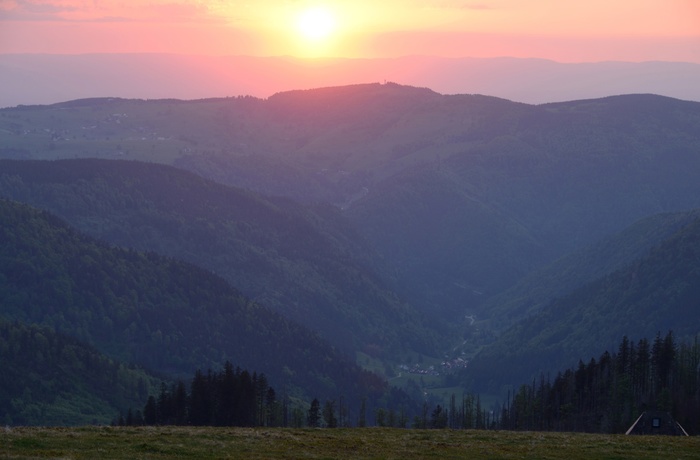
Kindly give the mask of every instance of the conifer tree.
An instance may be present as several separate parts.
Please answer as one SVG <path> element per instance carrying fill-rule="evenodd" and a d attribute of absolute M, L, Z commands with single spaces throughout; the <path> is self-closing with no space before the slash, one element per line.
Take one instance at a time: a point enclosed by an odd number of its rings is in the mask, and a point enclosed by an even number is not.
<path fill-rule="evenodd" d="M 361 403 L 358 422 L 358 427 L 366 427 L 366 398 L 362 398 Z"/>
<path fill-rule="evenodd" d="M 326 428 L 336 428 L 338 425 L 337 419 L 335 413 L 335 400 L 326 400 L 323 410 L 323 417 Z"/>
<path fill-rule="evenodd" d="M 319 427 L 321 417 L 320 414 L 320 403 L 318 399 L 314 398 L 310 405 L 307 415 L 307 425 L 310 427 Z"/>

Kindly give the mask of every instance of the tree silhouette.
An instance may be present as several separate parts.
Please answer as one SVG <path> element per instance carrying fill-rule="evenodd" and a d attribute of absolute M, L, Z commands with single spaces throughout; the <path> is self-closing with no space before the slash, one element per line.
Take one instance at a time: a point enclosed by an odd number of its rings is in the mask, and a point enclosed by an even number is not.
<path fill-rule="evenodd" d="M 307 416 L 307 425 L 310 427 L 318 427 L 320 423 L 320 403 L 318 399 L 314 398 L 310 405 Z"/>

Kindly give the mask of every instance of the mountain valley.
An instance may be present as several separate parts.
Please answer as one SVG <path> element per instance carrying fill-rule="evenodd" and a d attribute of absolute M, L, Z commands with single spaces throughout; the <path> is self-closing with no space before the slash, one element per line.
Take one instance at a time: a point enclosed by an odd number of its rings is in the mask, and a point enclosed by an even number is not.
<path fill-rule="evenodd" d="M 357 364 L 390 380 L 412 365 L 427 366 L 458 358 L 469 365 L 427 383 L 412 379 L 414 395 L 444 384 L 500 395 L 506 387 L 600 353 L 627 335 L 637 338 L 673 329 L 680 338 L 697 336 L 697 229 L 700 205 L 700 103 L 652 95 L 628 95 L 532 106 L 480 95 L 442 95 L 426 89 L 386 83 L 285 92 L 263 99 L 247 97 L 187 101 L 171 100 L 84 99 L 47 106 L 25 106 L 0 110 L 0 196 L 48 211 L 86 235 L 143 255 L 182 277 L 147 285 L 147 290 L 169 291 L 205 279 L 177 296 L 182 308 L 207 298 L 207 283 L 257 309 L 248 329 L 278 323 L 263 339 L 250 337 L 240 343 L 196 345 L 220 352 L 157 367 L 161 372 L 185 372 L 235 356 L 239 363 L 282 379 L 280 368 L 259 369 L 270 357 L 253 358 L 250 341 L 263 340 L 287 351 L 284 361 L 323 355 L 355 376 L 363 375 Z M 52 326 L 96 346 L 87 326 L 80 332 L 4 309 L 2 317 Z M 362 379 L 304 369 L 300 362 L 290 375 L 313 374 L 318 382 Z M 138 362 L 116 339 L 102 350 L 120 359 Z M 309 346 L 292 346 L 294 334 L 308 338 Z M 85 265 L 70 278 L 79 281 Z"/>

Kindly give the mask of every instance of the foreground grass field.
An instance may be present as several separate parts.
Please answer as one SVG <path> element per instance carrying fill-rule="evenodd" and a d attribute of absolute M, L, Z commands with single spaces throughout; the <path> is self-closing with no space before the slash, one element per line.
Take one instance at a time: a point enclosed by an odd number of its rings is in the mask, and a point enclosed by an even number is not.
<path fill-rule="evenodd" d="M 157 459 L 180 458 L 215 459 L 237 458 L 254 459 L 412 459 L 416 458 L 523 459 L 700 459 L 700 437 L 622 436 L 558 433 L 429 430 L 410 430 L 379 428 L 353 429 L 278 429 L 155 427 L 126 428 L 104 427 L 78 428 L 5 428 L 0 436 L 0 458 L 115 459 Z"/>

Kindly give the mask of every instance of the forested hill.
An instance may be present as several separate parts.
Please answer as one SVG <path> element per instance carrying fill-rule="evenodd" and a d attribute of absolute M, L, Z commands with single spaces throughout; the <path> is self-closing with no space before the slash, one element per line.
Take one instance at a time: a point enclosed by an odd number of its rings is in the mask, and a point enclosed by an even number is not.
<path fill-rule="evenodd" d="M 0 160 L 0 194 L 51 211 L 86 233 L 117 245 L 158 252 L 208 268 L 223 277 L 247 296 L 316 331 L 346 351 L 366 351 L 395 353 L 402 346 L 430 353 L 436 351 L 436 339 L 425 325 L 431 324 L 391 291 L 380 274 L 385 271 L 380 260 L 363 239 L 354 232 L 337 210 L 328 206 L 303 206 L 285 198 L 267 198 L 252 192 L 222 185 L 170 166 L 137 162 L 81 159 L 48 162 Z"/>
<path fill-rule="evenodd" d="M 113 419 L 115 414 L 139 403 L 158 388 L 162 377 L 156 377 L 142 369 L 107 357 L 94 348 L 65 335 L 57 333 L 51 328 L 6 321 L 0 317 L 0 361 L 2 365 L 0 376 L 0 419 L 5 426 L 38 425 L 68 425 L 107 424 Z"/>
<path fill-rule="evenodd" d="M 413 159 L 417 164 L 372 185 L 368 194 L 348 208 L 347 217 L 363 230 L 388 259 L 400 266 L 399 276 L 417 304 L 438 305 L 454 315 L 474 307 L 507 288 L 528 273 L 564 255 L 617 232 L 648 215 L 700 207 L 700 131 L 700 104 L 648 95 L 633 95 L 538 106 L 528 106 L 469 96 L 444 97 L 434 112 L 418 112 L 427 117 L 434 114 L 434 131 L 413 143 L 403 142 L 393 145 L 394 167 Z"/>
<path fill-rule="evenodd" d="M 490 326 L 499 330 L 539 311 L 554 299 L 568 294 L 579 287 L 613 272 L 625 268 L 630 264 L 648 255 L 650 250 L 670 237 L 679 230 L 700 217 L 700 209 L 683 212 L 658 214 L 641 220 L 622 231 L 572 253 L 539 270 L 532 273 L 522 279 L 512 288 L 488 300 L 482 308 L 480 314 L 490 322 Z"/>
<path fill-rule="evenodd" d="M 543 373 L 552 372 L 574 359 L 595 357 L 601 348 L 614 349 L 616 342 L 622 337 L 650 337 L 672 330 L 677 337 L 684 338 L 697 336 L 700 319 L 699 301 L 700 297 L 700 219 L 696 218 L 650 251 L 648 255 L 609 275 L 587 284 L 566 295 L 551 302 L 540 312 L 521 321 L 509 329 L 493 344 L 483 349 L 470 365 L 468 370 L 469 378 L 482 388 L 512 382 L 514 378 L 523 381 Z"/>
<path fill-rule="evenodd" d="M 15 202 L 0 199 L 0 296 L 3 300 L 2 316 L 6 319 L 47 326 L 92 345 L 109 356 L 136 363 L 166 374 L 189 375 L 196 369 L 218 368 L 227 360 L 249 369 L 255 369 L 268 375 L 280 392 L 356 397 L 383 391 L 384 383 L 376 376 L 362 370 L 311 331 L 295 324 L 244 297 L 224 280 L 201 268 L 157 255 L 112 247 L 76 232 L 54 216 Z"/>

